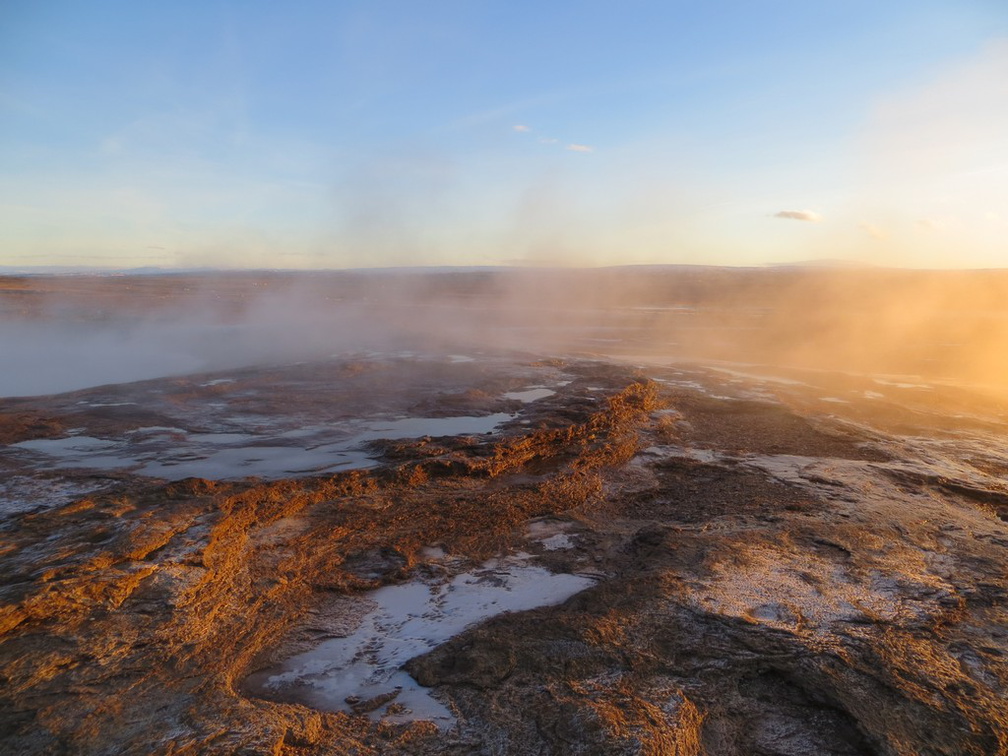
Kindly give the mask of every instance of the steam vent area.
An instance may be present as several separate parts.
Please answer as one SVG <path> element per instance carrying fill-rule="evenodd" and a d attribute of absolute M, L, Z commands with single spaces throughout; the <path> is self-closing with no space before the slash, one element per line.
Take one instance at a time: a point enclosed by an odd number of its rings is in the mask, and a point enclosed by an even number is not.
<path fill-rule="evenodd" d="M 7 754 L 415 755 L 974 756 L 1008 754 L 1008 281 L 998 273 L 665 267 L 534 271 L 518 269 L 0 278 L 0 752 Z"/>

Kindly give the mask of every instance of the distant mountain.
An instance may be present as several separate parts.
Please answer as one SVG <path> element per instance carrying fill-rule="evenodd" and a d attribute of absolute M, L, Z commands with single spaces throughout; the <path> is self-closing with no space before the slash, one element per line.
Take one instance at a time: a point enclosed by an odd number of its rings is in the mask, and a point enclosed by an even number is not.
<path fill-rule="evenodd" d="M 94 276 L 141 275 L 152 275 L 203 272 L 210 270 L 205 268 L 177 269 L 170 269 L 153 266 L 130 268 L 101 268 L 82 266 L 4 266 L 0 265 L 0 275 L 25 275 Z"/>

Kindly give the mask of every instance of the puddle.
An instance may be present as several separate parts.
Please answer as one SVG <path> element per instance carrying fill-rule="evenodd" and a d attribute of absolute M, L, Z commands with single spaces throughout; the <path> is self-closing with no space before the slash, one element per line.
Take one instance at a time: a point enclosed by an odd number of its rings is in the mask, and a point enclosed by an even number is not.
<path fill-rule="evenodd" d="M 186 435 L 188 432 L 181 428 L 170 426 L 147 426 L 126 431 L 126 435 L 175 435 L 179 434 Z"/>
<path fill-rule="evenodd" d="M 521 401 L 523 403 L 530 403 L 550 396 L 555 395 L 556 391 L 543 387 L 536 387 L 527 390 L 503 393 L 505 399 Z"/>
<path fill-rule="evenodd" d="M 386 421 L 376 421 L 368 424 L 369 428 L 357 434 L 354 438 L 354 443 L 361 443 L 369 440 L 415 438 L 426 436 L 436 437 L 441 436 L 476 435 L 490 433 L 500 424 L 514 417 L 508 413 L 498 413 L 485 416 L 464 416 L 433 418 L 408 418 Z"/>
<path fill-rule="evenodd" d="M 405 662 L 436 647 L 476 623 L 502 613 L 558 604 L 595 583 L 590 578 L 569 574 L 554 574 L 543 568 L 525 565 L 516 557 L 507 562 L 495 561 L 485 563 L 481 569 L 458 575 L 445 584 L 417 582 L 380 588 L 367 594 L 365 601 L 371 606 L 352 635 L 324 641 L 312 650 L 293 656 L 276 667 L 252 674 L 246 681 L 246 691 L 267 698 L 298 702 L 318 709 L 351 712 L 355 703 L 359 710 L 369 709 L 370 717 L 394 722 L 430 719 L 444 730 L 456 721 L 448 709 L 400 668 Z"/>
<path fill-rule="evenodd" d="M 661 383 L 671 386 L 696 391 L 700 393 L 705 393 L 708 391 L 707 387 L 697 381 L 681 379 L 657 378 L 656 380 Z"/>
<path fill-rule="evenodd" d="M 758 382 L 767 382 L 789 386 L 809 386 L 810 384 L 794 379 L 779 376 L 745 372 L 712 365 L 711 369 L 718 372 L 747 381 L 754 380 Z"/>
<path fill-rule="evenodd" d="M 36 466 L 42 469 L 72 468 L 77 469 L 122 470 L 146 476 L 174 480 L 195 477 L 218 480 L 243 478 L 252 476 L 270 479 L 369 467 L 379 464 L 374 456 L 362 448 L 368 441 L 436 436 L 477 435 L 491 433 L 498 425 L 514 417 L 509 413 L 498 413 L 486 416 L 418 417 L 351 423 L 340 426 L 302 428 L 261 435 L 246 433 L 189 433 L 182 429 L 156 426 L 132 429 L 116 440 L 85 436 L 31 440 L 14 444 L 9 447 L 43 457 Z"/>
<path fill-rule="evenodd" d="M 212 479 L 240 478 L 254 476 L 268 479 L 320 473 L 340 469 L 359 469 L 376 464 L 375 460 L 365 452 L 346 449 L 333 444 L 334 448 L 304 449 L 292 446 L 250 446 L 222 449 L 201 457 L 197 454 L 184 452 L 165 456 L 147 463 L 135 470 L 138 474 L 172 480 L 178 480 L 189 477 Z"/>
<path fill-rule="evenodd" d="M 100 451 L 113 450 L 119 448 L 119 442 L 86 436 L 77 435 L 58 439 L 35 439 L 12 444 L 15 447 L 39 452 L 52 456 L 69 456 L 77 454 L 87 454 Z"/>

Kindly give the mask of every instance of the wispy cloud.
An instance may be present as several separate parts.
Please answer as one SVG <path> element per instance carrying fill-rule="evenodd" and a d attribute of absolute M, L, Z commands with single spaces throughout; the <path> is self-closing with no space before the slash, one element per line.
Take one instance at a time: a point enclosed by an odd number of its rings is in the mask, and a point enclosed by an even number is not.
<path fill-rule="evenodd" d="M 560 139 L 546 136 L 539 136 L 536 141 L 541 144 L 546 145 L 559 145 L 563 144 L 563 149 L 574 152 L 585 153 L 591 153 L 595 151 L 594 147 L 589 145 L 578 143 L 563 143 Z M 533 128 L 526 124 L 522 123 L 512 124 L 511 130 L 515 132 L 524 134 L 533 132 Z"/>
<path fill-rule="evenodd" d="M 556 97 L 552 95 L 540 95 L 527 99 L 510 102 L 498 107 L 468 114 L 446 125 L 447 130 L 466 129 L 493 122 L 499 122 L 505 119 L 510 122 L 512 118 L 520 117 L 523 112 L 527 112 L 531 108 L 551 103 Z"/>
<path fill-rule="evenodd" d="M 822 217 L 819 213 L 809 210 L 783 210 L 774 214 L 774 217 L 779 218 L 796 220 L 816 223 L 821 222 Z"/>

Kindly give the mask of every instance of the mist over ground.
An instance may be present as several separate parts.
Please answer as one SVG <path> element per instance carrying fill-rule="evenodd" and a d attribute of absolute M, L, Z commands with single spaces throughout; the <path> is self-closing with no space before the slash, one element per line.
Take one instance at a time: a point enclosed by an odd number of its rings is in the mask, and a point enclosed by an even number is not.
<path fill-rule="evenodd" d="M 1008 354 L 1008 272 L 790 268 L 748 269 L 660 266 L 593 269 L 403 269 L 306 273 L 262 272 L 103 276 L 33 276 L 0 278 L 0 346 L 4 355 L 0 396 L 36 395 L 165 376 L 319 359 L 361 352 L 462 353 L 475 350 L 517 350 L 546 355 L 597 355 L 683 361 L 718 361 L 766 366 L 911 376 L 967 384 L 999 392 L 1005 389 Z"/>

